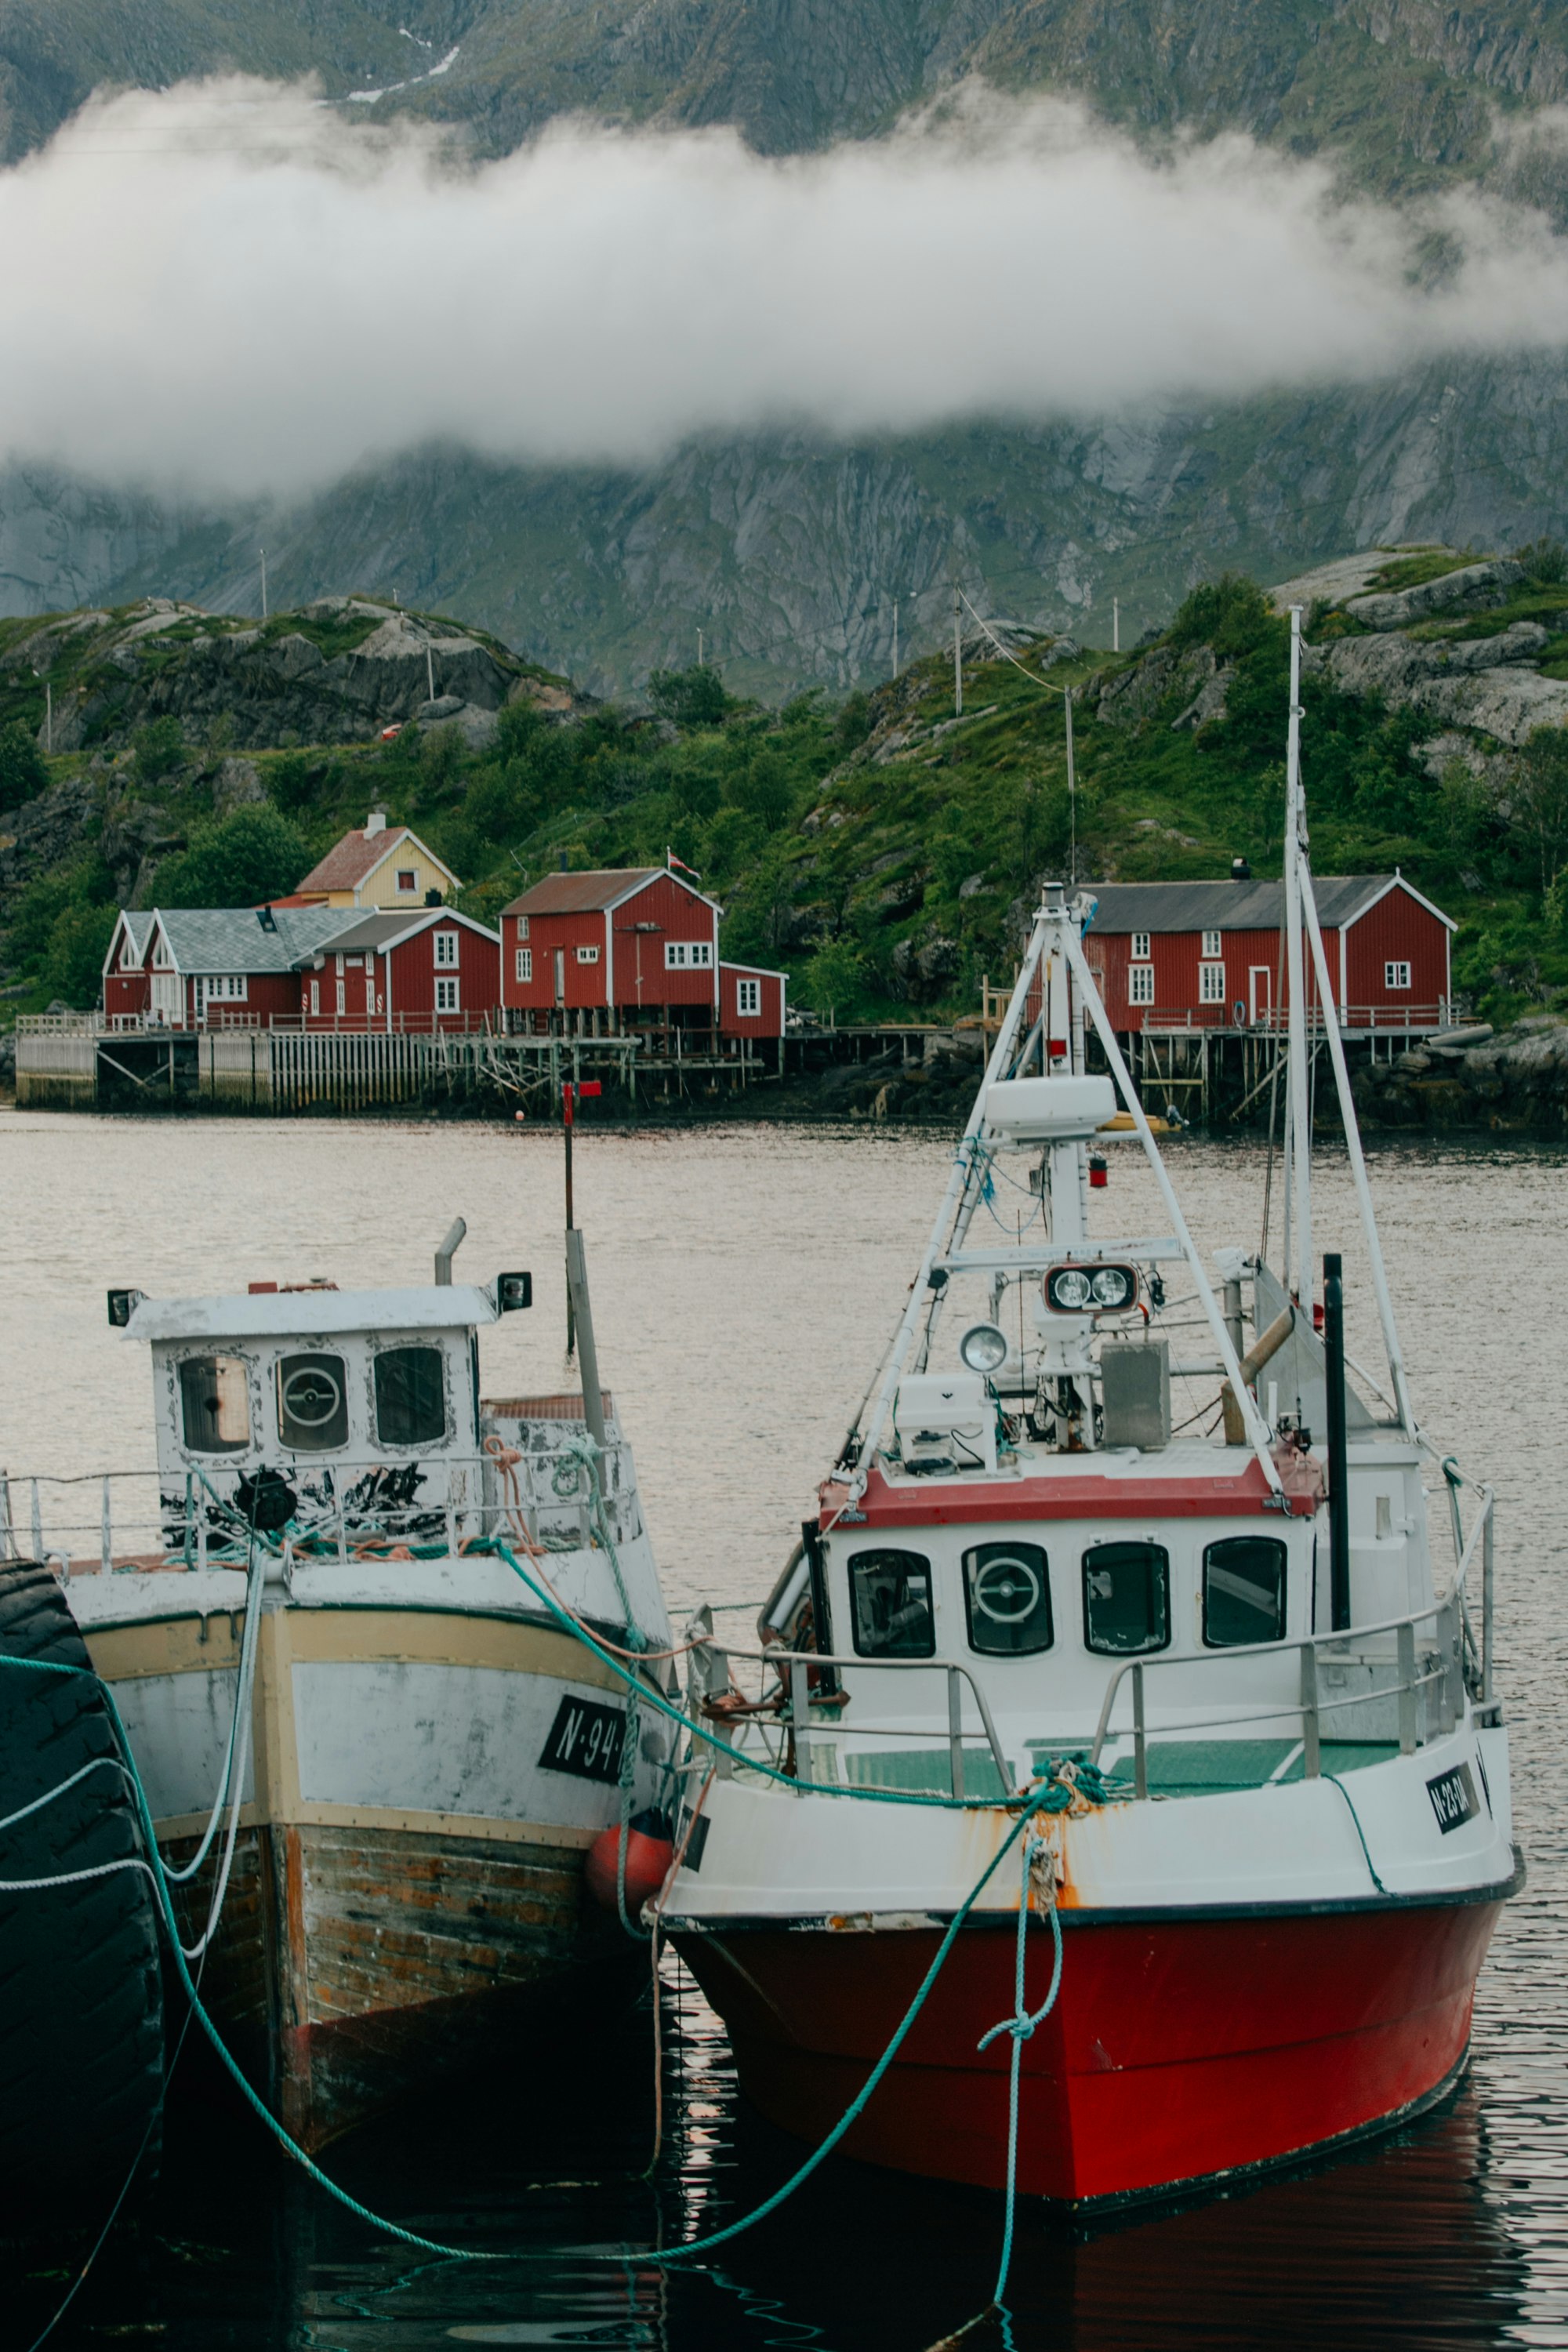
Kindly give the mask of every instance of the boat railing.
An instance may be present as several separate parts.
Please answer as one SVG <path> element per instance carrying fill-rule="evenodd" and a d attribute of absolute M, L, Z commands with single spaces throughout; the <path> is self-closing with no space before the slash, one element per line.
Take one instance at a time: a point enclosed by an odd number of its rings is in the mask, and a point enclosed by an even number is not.
<path fill-rule="evenodd" d="M 1461 1714 L 1468 1681 L 1481 1721 L 1495 1720 L 1493 1687 L 1494 1491 L 1482 1486 L 1479 1511 L 1457 1562 L 1453 1582 L 1446 1598 L 1405 1615 L 1268 1643 L 1246 1644 L 1211 1652 L 1124 1659 L 1109 1677 L 1089 1759 L 1098 1768 L 1109 1740 L 1118 1696 L 1124 1683 L 1131 1681 L 1135 1798 L 1148 1798 L 1148 1745 L 1162 1737 L 1184 1738 L 1202 1730 L 1233 1733 L 1244 1725 L 1297 1716 L 1300 1723 L 1304 1778 L 1318 1778 L 1321 1771 L 1322 1718 L 1341 1709 L 1394 1700 L 1400 1754 L 1413 1754 L 1422 1742 L 1421 1692 L 1435 1690 L 1440 1734 L 1450 1731 Z M 1153 1726 L 1147 1720 L 1146 1675 L 1161 1667 L 1232 1666 L 1242 1661 L 1286 1657 L 1294 1649 L 1300 1659 L 1300 1695 L 1294 1701 L 1279 1696 L 1254 1713 L 1195 1718 L 1184 1710 L 1179 1719 Z M 1335 1659 L 1350 1664 L 1350 1646 L 1393 1635 L 1394 1658 L 1355 1661 L 1375 1675 L 1391 1664 L 1394 1678 L 1373 1687 L 1358 1686 L 1338 1695 L 1325 1690 L 1319 1665 Z M 1466 1576 L 1479 1549 L 1482 1562 L 1482 1626 L 1477 1653 L 1465 1601 Z M 1424 1659 L 1417 1652 L 1416 1630 L 1426 1624 L 1435 1629 Z M 1467 1678 L 1467 1650 L 1475 1671 Z"/>
<path fill-rule="evenodd" d="M 497 1538 L 543 1550 L 583 1548 L 593 1542 L 591 1485 L 574 1456 L 548 1446 L 522 1454 L 517 1468 L 532 1462 L 544 1475 L 510 1482 L 489 1454 L 442 1454 L 422 1457 L 428 1466 L 446 1470 L 445 1492 L 400 1502 L 374 1490 L 408 1465 L 396 1458 L 322 1461 L 323 1488 L 274 1539 L 289 1537 L 298 1563 L 334 1557 L 342 1565 L 374 1549 L 436 1538 L 455 1557 L 466 1542 Z M 245 1512 L 196 1469 L 183 1473 L 182 1487 L 155 1469 L 14 1475 L 0 1468 L 0 1559 L 52 1560 L 68 1580 L 74 1567 L 200 1569 L 240 1565 L 247 1545 Z M 602 1500 L 618 1540 L 622 1488 L 609 1484 Z M 569 1464 L 574 1475 L 569 1486 L 557 1474 Z M 296 1477 L 302 1465 L 284 1463 L 284 1475 Z M 357 1486 L 370 1490 L 356 1501 Z"/>
<path fill-rule="evenodd" d="M 973 1670 L 963 1661 L 942 1658 L 868 1658 L 779 1648 L 735 1649 L 724 1644 L 725 1659 L 745 1658 L 779 1671 L 785 1685 L 786 1702 L 783 1719 L 795 1734 L 795 1777 L 803 1789 L 813 1784 L 810 1679 L 813 1670 L 851 1668 L 943 1675 L 946 1684 L 949 1765 L 953 1796 L 962 1799 L 964 1793 L 964 1741 L 984 1737 L 1005 1792 L 1012 1788 L 1012 1774 L 984 1687 Z M 963 1685 L 968 1684 L 984 1727 L 981 1734 L 966 1731 L 963 1723 Z M 857 1723 L 857 1737 L 869 1733 L 873 1727 Z M 889 1736 L 910 1736 L 907 1724 Z"/>

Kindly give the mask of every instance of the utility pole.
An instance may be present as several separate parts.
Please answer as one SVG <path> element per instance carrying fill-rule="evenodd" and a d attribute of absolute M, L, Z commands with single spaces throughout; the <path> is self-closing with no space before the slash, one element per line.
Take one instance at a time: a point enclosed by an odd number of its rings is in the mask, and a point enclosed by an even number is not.
<path fill-rule="evenodd" d="M 47 754 L 52 756 L 52 684 L 46 679 L 46 750 Z"/>
<path fill-rule="evenodd" d="M 899 600 L 896 596 L 893 602 L 892 644 L 892 677 L 896 681 L 900 674 L 899 609 Z"/>
<path fill-rule="evenodd" d="M 1066 750 L 1068 782 L 1069 799 L 1069 888 L 1076 888 L 1077 844 L 1076 839 L 1076 781 L 1074 759 L 1073 721 L 1073 689 L 1069 687 L 1064 690 L 1064 706 L 1066 724 Z"/>
<path fill-rule="evenodd" d="M 264 622 L 268 616 L 268 607 L 266 551 L 264 547 L 259 550 L 260 559 L 260 574 L 262 615 Z"/>
<path fill-rule="evenodd" d="M 955 716 L 961 717 L 963 713 L 963 688 L 961 616 L 961 593 L 955 578 L 953 587 L 953 653 Z"/>
<path fill-rule="evenodd" d="M 1113 625 L 1113 653 L 1120 653 L 1119 607 L 1119 597 L 1113 596 L 1112 603 Z"/>
<path fill-rule="evenodd" d="M 427 639 L 426 646 L 427 680 L 428 698 L 433 702 L 436 698 L 436 693 L 433 666 L 433 655 L 430 644 Z"/>
<path fill-rule="evenodd" d="M 697 632 L 697 666 L 700 667 L 703 666 L 703 632 L 700 627 Z"/>

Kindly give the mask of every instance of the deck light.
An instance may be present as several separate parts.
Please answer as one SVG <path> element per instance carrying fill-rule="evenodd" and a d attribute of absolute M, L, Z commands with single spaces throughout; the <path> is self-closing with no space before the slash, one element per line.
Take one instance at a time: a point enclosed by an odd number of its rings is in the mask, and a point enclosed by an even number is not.
<path fill-rule="evenodd" d="M 962 1361 L 970 1370 L 984 1375 L 992 1374 L 1001 1368 L 1007 1356 L 1008 1343 L 1002 1330 L 994 1324 L 981 1323 L 971 1328 L 962 1338 L 959 1350 Z"/>
<path fill-rule="evenodd" d="M 133 1288 L 118 1289 L 110 1288 L 107 1294 L 108 1321 L 112 1328 L 123 1328 L 128 1326 L 133 1310 L 145 1296 L 141 1290 Z"/>
<path fill-rule="evenodd" d="M 1052 1269 L 1046 1277 L 1045 1291 L 1047 1307 L 1057 1312 L 1072 1314 L 1099 1311 L 1117 1311 L 1131 1307 L 1137 1299 L 1138 1279 L 1135 1268 L 1121 1264 L 1100 1266 L 1065 1265 Z"/>
<path fill-rule="evenodd" d="M 531 1272 L 503 1272 L 497 1276 L 497 1304 L 499 1311 L 502 1313 L 531 1308 L 532 1302 Z"/>

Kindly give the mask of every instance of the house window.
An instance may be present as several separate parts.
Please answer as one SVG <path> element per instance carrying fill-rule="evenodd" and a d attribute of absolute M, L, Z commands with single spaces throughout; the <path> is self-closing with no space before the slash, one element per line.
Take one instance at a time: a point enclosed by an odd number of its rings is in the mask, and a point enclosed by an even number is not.
<path fill-rule="evenodd" d="M 416 1346 L 387 1349 L 377 1354 L 374 1367 L 377 1437 L 382 1444 L 410 1445 L 437 1443 L 447 1433 L 442 1351 L 436 1347 Z"/>
<path fill-rule="evenodd" d="M 1221 1540 L 1205 1547 L 1203 1568 L 1203 1638 L 1207 1646 L 1235 1646 L 1281 1640 L 1285 1632 L 1287 1550 L 1279 1538 L 1247 1537 Z"/>
<path fill-rule="evenodd" d="M 923 1555 L 887 1548 L 852 1555 L 848 1564 L 855 1651 L 866 1657 L 930 1657 L 935 1654 L 935 1639 L 930 1562 Z"/>
<path fill-rule="evenodd" d="M 395 887 L 399 894 L 412 895 L 416 893 L 417 888 L 417 877 L 416 869 L 396 869 Z"/>
<path fill-rule="evenodd" d="M 458 935 L 451 931 L 437 931 L 435 936 L 435 964 L 437 969 L 457 969 L 458 962 Z"/>
<path fill-rule="evenodd" d="M 346 982 L 340 978 L 335 984 L 336 1013 L 341 1017 L 346 1013 Z"/>
<path fill-rule="evenodd" d="M 1154 977 L 1152 965 L 1134 966 L 1129 971 L 1129 1003 L 1133 1005 L 1152 1005 L 1154 999 Z"/>
<path fill-rule="evenodd" d="M 736 1010 L 738 1018 L 755 1018 L 761 1015 L 761 988 L 759 979 L 739 979 L 736 987 Z"/>
<path fill-rule="evenodd" d="M 126 971 L 134 971 L 140 968 L 142 960 L 136 950 L 132 940 L 128 933 L 122 946 L 119 961 L 121 970 Z"/>
<path fill-rule="evenodd" d="M 1151 935 L 1146 931 L 1135 931 L 1131 936 L 1131 953 L 1133 960 L 1147 960 L 1151 955 Z"/>
<path fill-rule="evenodd" d="M 1408 991 L 1411 986 L 1411 964 L 1405 961 L 1389 961 L 1384 963 L 1384 986 L 1387 991 Z"/>
<path fill-rule="evenodd" d="M 1160 1545 L 1135 1541 L 1100 1544 L 1083 1557 L 1085 1646 L 1104 1655 L 1131 1654 L 1165 1649 L 1170 1640 L 1169 1559 Z"/>
<path fill-rule="evenodd" d="M 364 983 L 365 992 L 365 1008 L 367 1014 L 374 1014 L 376 1008 L 376 990 L 374 973 L 367 971 Z"/>
<path fill-rule="evenodd" d="M 1221 963 L 1205 963 L 1200 966 L 1200 981 L 1199 996 L 1201 1003 L 1224 1003 L 1226 1000 L 1226 967 Z"/>
<path fill-rule="evenodd" d="M 667 971 L 695 969 L 711 969 L 713 961 L 712 943 L 706 941 L 679 941 L 666 940 L 664 951 L 665 967 Z"/>
<path fill-rule="evenodd" d="M 579 965 L 595 965 L 598 963 L 601 950 L 597 945 L 579 945 L 575 950 L 576 961 Z"/>
<path fill-rule="evenodd" d="M 208 1002 L 244 1002 L 247 1000 L 248 989 L 247 975 L 209 975 L 205 981 L 205 992 Z"/>
<path fill-rule="evenodd" d="M 515 975 L 517 982 L 523 984 L 531 983 L 532 979 L 532 956 L 531 949 L 519 947 L 515 955 Z"/>
<path fill-rule="evenodd" d="M 1217 929 L 1204 929 L 1201 938 L 1201 955 L 1206 959 L 1219 958 L 1223 952 L 1221 930 Z"/>
<path fill-rule="evenodd" d="M 458 982 L 456 977 L 437 977 L 435 985 L 437 1013 L 457 1013 L 460 1009 L 458 996 Z"/>
<path fill-rule="evenodd" d="M 321 985 L 319 980 L 312 979 L 310 983 L 310 1011 L 312 1016 L 319 1016 L 321 1009 Z"/>
<path fill-rule="evenodd" d="M 530 919 L 526 915 L 517 918 L 517 937 L 520 941 L 526 941 L 530 937 Z"/>

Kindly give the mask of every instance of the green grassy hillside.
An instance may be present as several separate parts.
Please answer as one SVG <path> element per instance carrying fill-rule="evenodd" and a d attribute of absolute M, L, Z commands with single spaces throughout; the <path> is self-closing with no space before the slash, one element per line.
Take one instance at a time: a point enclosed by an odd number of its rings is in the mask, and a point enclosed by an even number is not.
<path fill-rule="evenodd" d="M 952 656 L 932 656 L 867 696 L 801 695 L 775 711 L 730 695 L 713 668 L 656 674 L 648 709 L 587 704 L 496 648 L 516 675 L 490 740 L 473 750 L 449 723 L 321 749 L 285 740 L 237 756 L 224 723 L 144 718 L 48 761 L 34 747 L 43 681 L 5 657 L 18 623 L 0 634 L 0 956 L 11 1010 L 91 1001 L 116 904 L 242 903 L 287 889 L 340 833 L 376 805 L 414 826 L 464 878 L 463 906 L 488 919 L 524 884 L 556 867 L 662 862 L 671 848 L 726 906 L 725 952 L 788 970 L 795 999 L 845 1018 L 973 1012 L 980 977 L 1010 971 L 1043 874 L 1138 879 L 1223 875 L 1237 854 L 1265 875 L 1279 868 L 1289 628 L 1252 583 L 1232 577 L 1193 592 L 1163 636 L 1117 657 L 1034 639 L 1007 660 L 978 635 L 965 648 L 963 718 L 954 713 Z M 1489 1018 L 1568 1000 L 1568 940 L 1562 869 L 1568 857 L 1568 732 L 1555 726 L 1518 750 L 1310 675 L 1304 680 L 1304 743 L 1314 863 L 1320 874 L 1401 868 L 1460 920 L 1456 981 Z M 1522 617 L 1552 623 L 1538 675 L 1568 676 L 1568 601 L 1558 549 L 1462 624 L 1437 614 L 1400 644 L 1495 636 Z M 1315 608 L 1308 637 L 1325 648 L 1366 633 L 1353 614 Z M 1399 588 L 1463 557 L 1394 558 L 1376 587 Z M 1062 688 L 1075 688 L 1076 794 L 1068 794 Z M 78 655 L 60 629 L 57 698 Z"/>

